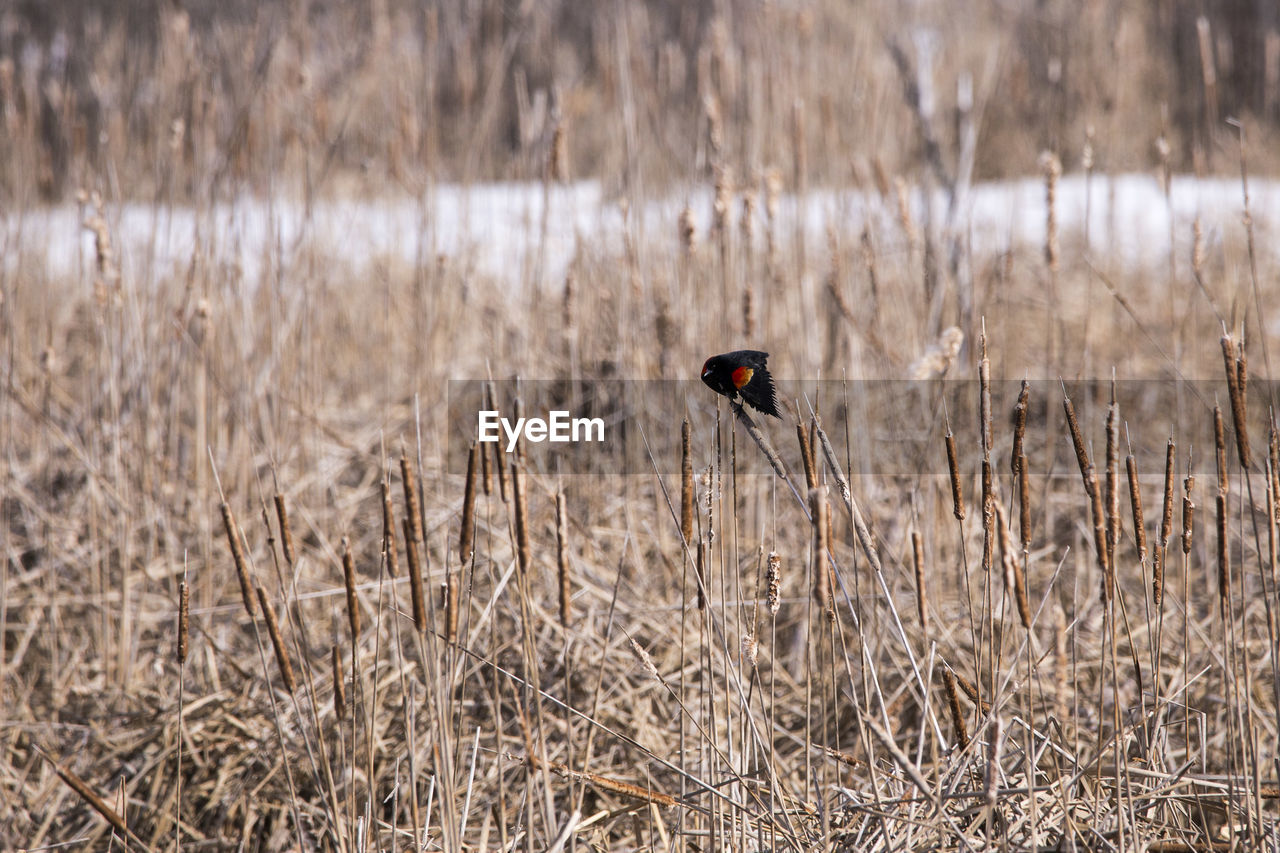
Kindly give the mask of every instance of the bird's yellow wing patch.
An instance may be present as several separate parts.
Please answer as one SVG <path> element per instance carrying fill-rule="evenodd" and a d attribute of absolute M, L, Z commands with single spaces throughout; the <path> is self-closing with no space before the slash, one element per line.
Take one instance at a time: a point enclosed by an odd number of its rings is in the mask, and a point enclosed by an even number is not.
<path fill-rule="evenodd" d="M 743 366 L 737 368 L 732 372 L 731 377 L 734 387 L 739 390 L 746 386 L 752 379 L 754 372 L 752 368 Z"/>

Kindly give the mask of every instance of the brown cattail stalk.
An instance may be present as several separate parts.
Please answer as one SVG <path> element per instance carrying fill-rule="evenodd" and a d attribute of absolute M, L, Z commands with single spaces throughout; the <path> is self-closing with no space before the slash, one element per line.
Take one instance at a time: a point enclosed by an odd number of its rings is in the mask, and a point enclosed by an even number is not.
<path fill-rule="evenodd" d="M 1175 487 L 1175 442 L 1171 436 L 1167 442 L 1163 501 L 1158 546 L 1153 566 L 1152 590 L 1153 602 L 1158 608 L 1162 604 L 1164 573 L 1164 568 L 1167 557 L 1167 549 L 1173 526 L 1173 491 Z"/>
<path fill-rule="evenodd" d="M 477 489 L 479 445 L 472 441 L 469 451 L 465 484 L 459 544 L 459 561 L 463 567 L 472 559 L 475 522 L 474 512 Z"/>
<path fill-rule="evenodd" d="M 951 717 L 956 739 L 961 750 L 966 749 L 969 743 L 967 728 L 962 710 L 960 706 L 956 685 L 955 677 L 949 667 L 943 667 L 943 673 L 944 685 Z"/>
<path fill-rule="evenodd" d="M 257 595 L 272 643 L 280 672 L 285 688 L 290 694 L 296 690 L 296 682 L 287 649 L 282 638 L 277 617 L 269 598 L 260 585 L 257 589 Z"/>
<path fill-rule="evenodd" d="M 949 427 L 944 437 L 953 505 L 953 514 L 958 521 L 963 521 L 965 517 L 965 507 L 962 486 L 960 478 L 955 438 Z"/>
<path fill-rule="evenodd" d="M 918 530 L 913 530 L 911 535 L 913 559 L 917 596 L 917 610 L 920 621 L 923 636 L 928 637 L 930 633 L 927 592 L 924 574 L 924 562 L 922 537 Z"/>
<path fill-rule="evenodd" d="M 356 589 L 356 577 L 353 557 L 350 548 L 349 539 L 343 536 L 342 543 L 343 552 L 342 558 L 348 616 L 351 633 L 354 644 L 358 642 L 360 634 L 360 612 Z"/>
<path fill-rule="evenodd" d="M 405 501 L 406 514 L 412 539 L 416 543 L 424 541 L 416 476 L 413 468 L 407 457 L 401 455 L 400 464 L 402 475 L 402 482 Z"/>
<path fill-rule="evenodd" d="M 560 593 L 559 597 L 561 625 L 566 629 L 570 626 L 572 615 L 572 594 L 570 570 L 568 556 L 568 533 L 567 504 L 564 492 L 560 490 L 556 497 L 557 567 Z"/>
<path fill-rule="evenodd" d="M 189 643 L 189 601 L 190 597 L 188 583 L 184 580 L 179 583 L 179 611 L 178 628 L 177 659 L 180 666 L 185 663 L 188 655 Z"/>
<path fill-rule="evenodd" d="M 994 540 L 994 488 L 992 464 L 989 457 L 983 460 L 981 466 L 981 498 L 983 529 L 983 545 L 982 566 L 983 572 L 989 572 L 993 564 Z"/>
<path fill-rule="evenodd" d="M 1019 516 L 1021 539 L 1021 546 L 1024 553 L 1030 550 L 1032 526 L 1030 501 L 1029 470 L 1027 457 L 1023 454 L 1019 458 L 1017 465 L 1018 471 L 1017 475 L 1019 490 Z"/>
<path fill-rule="evenodd" d="M 1144 524 L 1144 514 L 1136 459 L 1133 454 L 1129 453 L 1126 458 L 1126 467 L 1136 548 L 1140 563 L 1145 563 L 1148 555 L 1147 541 Z"/>
<path fill-rule="evenodd" d="M 458 637 L 460 594 L 461 582 L 457 572 L 447 571 L 443 591 L 443 607 L 445 615 L 445 625 L 446 639 L 451 643 L 456 643 Z"/>
<path fill-rule="evenodd" d="M 417 546 L 417 542 L 413 539 L 412 526 L 408 518 L 404 518 L 402 524 L 410 584 L 410 593 L 412 612 L 415 625 L 420 632 L 425 631 L 427 622 L 421 568 Z"/>
<path fill-rule="evenodd" d="M 1016 478 L 1025 463 L 1024 446 L 1024 441 L 1029 405 L 1029 380 L 1023 379 L 1018 399 L 1014 411 L 1014 428 L 1013 447 L 1010 462 L 1012 475 Z"/>
<path fill-rule="evenodd" d="M 392 500 L 389 480 L 384 475 L 381 485 L 383 508 L 383 526 L 382 535 L 388 576 L 394 578 L 398 576 L 398 552 L 396 541 Z"/>
<path fill-rule="evenodd" d="M 693 530 L 695 511 L 695 504 L 694 483 L 691 453 L 691 427 L 687 417 L 682 421 L 681 434 L 681 532 L 684 543 L 689 544 L 693 542 Z"/>
<path fill-rule="evenodd" d="M 280 529 L 282 546 L 287 564 L 291 566 L 296 562 L 296 553 L 284 495 L 278 492 L 274 496 L 274 504 Z"/>
<path fill-rule="evenodd" d="M 515 527 L 518 562 L 521 572 L 527 574 L 531 564 L 531 555 L 527 487 L 522 464 L 517 459 L 512 461 L 511 476 L 515 506 Z"/>
<path fill-rule="evenodd" d="M 704 540 L 698 540 L 695 564 L 697 586 L 696 593 L 696 608 L 701 611 L 705 609 L 706 603 L 705 589 L 708 582 L 705 571 L 708 543 Z"/>
<path fill-rule="evenodd" d="M 1189 555 L 1192 545 L 1194 526 L 1194 512 L 1195 506 L 1191 498 L 1195 482 L 1194 477 L 1189 476 L 1184 479 L 1184 489 L 1182 519 L 1181 546 L 1184 555 Z"/>
<path fill-rule="evenodd" d="M 1230 560 L 1229 545 L 1227 537 L 1227 495 L 1220 491 L 1216 496 L 1217 548 L 1217 554 L 1219 581 L 1218 588 L 1220 604 L 1223 608 L 1227 608 L 1230 592 Z"/>
<path fill-rule="evenodd" d="M 223 500 L 220 508 L 242 594 L 242 598 L 246 611 L 251 619 L 255 617 L 254 597 L 253 588 L 237 525 L 229 505 Z"/>
<path fill-rule="evenodd" d="M 341 721 L 345 719 L 347 707 L 341 654 L 338 645 L 333 645 L 331 653 L 331 664 L 334 689 L 333 704 L 336 718 Z"/>

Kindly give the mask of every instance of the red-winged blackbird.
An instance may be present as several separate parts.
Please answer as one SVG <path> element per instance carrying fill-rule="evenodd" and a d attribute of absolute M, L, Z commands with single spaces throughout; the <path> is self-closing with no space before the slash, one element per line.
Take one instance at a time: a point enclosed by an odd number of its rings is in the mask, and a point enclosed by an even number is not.
<path fill-rule="evenodd" d="M 701 375 L 702 380 L 708 387 L 732 400 L 740 396 L 742 400 L 761 412 L 780 418 L 775 397 L 775 391 L 772 379 L 767 368 L 768 353 L 750 350 L 741 350 L 711 357 L 704 364 Z"/>

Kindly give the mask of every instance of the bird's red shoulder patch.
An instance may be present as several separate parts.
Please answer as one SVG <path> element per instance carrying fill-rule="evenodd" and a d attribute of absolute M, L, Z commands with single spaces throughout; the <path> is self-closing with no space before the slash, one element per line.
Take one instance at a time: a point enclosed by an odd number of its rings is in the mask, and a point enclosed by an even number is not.
<path fill-rule="evenodd" d="M 741 389 L 747 385 L 752 379 L 754 371 L 751 367 L 742 366 L 733 370 L 731 377 L 733 384 L 736 389 Z"/>

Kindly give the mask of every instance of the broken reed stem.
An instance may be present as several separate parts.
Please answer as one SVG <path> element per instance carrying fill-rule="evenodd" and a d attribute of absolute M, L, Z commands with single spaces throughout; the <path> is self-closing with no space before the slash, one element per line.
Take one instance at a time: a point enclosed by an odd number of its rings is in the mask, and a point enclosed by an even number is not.
<path fill-rule="evenodd" d="M 785 481 L 789 480 L 786 471 L 778 454 L 768 443 L 761 429 L 746 411 L 742 404 L 732 400 L 730 404 L 737 418 L 741 422 L 748 433 L 768 460 L 778 477 Z"/>
<path fill-rule="evenodd" d="M 948 706 L 957 743 L 961 750 L 967 749 L 969 742 L 967 728 L 957 693 L 955 677 L 949 667 L 943 667 L 944 686 L 947 698 Z"/>
<path fill-rule="evenodd" d="M 1153 602 L 1157 607 L 1161 606 L 1163 594 L 1164 570 L 1167 557 L 1168 542 L 1172 533 L 1173 515 L 1173 493 L 1175 486 L 1175 442 L 1171 436 L 1167 442 L 1163 501 L 1157 553 L 1153 567 L 1152 588 Z"/>
<path fill-rule="evenodd" d="M 568 535 L 567 504 L 564 491 L 557 492 L 556 501 L 557 566 L 558 571 L 560 616 L 562 626 L 568 630 L 572 617 L 572 594 L 570 570 L 568 556 Z"/>
<path fill-rule="evenodd" d="M 334 688 L 333 706 L 336 718 L 340 721 L 344 720 L 346 715 L 346 698 L 345 685 L 342 666 L 342 656 L 336 643 L 331 649 L 331 665 Z"/>
<path fill-rule="evenodd" d="M 413 537 L 411 521 L 406 517 L 402 522 L 402 528 L 405 541 L 406 555 L 410 585 L 410 592 L 412 612 L 416 628 L 419 632 L 426 631 L 426 616 L 423 586 L 417 544 Z"/>
<path fill-rule="evenodd" d="M 286 562 L 290 566 L 294 566 L 296 559 L 296 552 L 284 496 L 281 492 L 276 492 L 273 497 L 274 505 L 280 530 L 282 546 Z"/>
<path fill-rule="evenodd" d="M 353 644 L 358 644 L 361 625 L 359 605 L 356 589 L 356 579 L 354 563 L 348 537 L 344 536 L 342 540 L 342 561 L 349 623 Z"/>
<path fill-rule="evenodd" d="M 522 464 L 518 458 L 513 458 L 511 465 L 511 479 L 515 504 L 515 527 L 518 562 L 521 572 L 527 575 L 531 562 L 527 486 Z"/>
<path fill-rule="evenodd" d="M 232 512 L 226 501 L 222 501 L 220 507 L 242 595 L 242 601 L 251 620 L 255 617 L 253 586 L 251 582 L 238 527 Z"/>
<path fill-rule="evenodd" d="M 830 586 L 830 578 L 827 562 L 830 544 L 829 535 L 829 507 L 822 490 L 816 488 L 809 491 L 809 499 L 812 521 L 814 549 L 814 579 L 813 594 L 815 602 L 823 609 L 829 621 L 834 620 L 833 599 Z"/>
<path fill-rule="evenodd" d="M 1247 365 L 1243 347 L 1237 352 L 1234 342 L 1229 333 L 1223 332 L 1221 343 L 1228 386 L 1229 400 L 1237 442 L 1238 459 L 1243 469 L 1247 470 L 1251 464 L 1251 452 L 1248 435 L 1247 422 Z"/>
<path fill-rule="evenodd" d="M 683 542 L 687 545 L 693 542 L 693 531 L 695 508 L 695 500 L 694 483 L 691 453 L 691 427 L 687 417 L 682 421 L 681 432 L 681 530 Z"/>
<path fill-rule="evenodd" d="M 944 438 L 952 496 L 953 514 L 958 521 L 963 521 L 965 517 L 965 508 L 962 485 L 960 478 L 955 438 L 949 426 Z"/>
<path fill-rule="evenodd" d="M 923 544 L 921 535 L 918 530 L 913 530 L 911 534 L 913 561 L 917 595 L 917 610 L 921 626 L 922 634 L 926 639 L 930 633 L 928 610 L 927 588 L 925 583 L 924 570 Z"/>
<path fill-rule="evenodd" d="M 817 476 L 814 456 L 808 433 L 801 421 L 797 419 L 795 427 L 798 440 L 800 447 L 805 476 L 807 490 L 811 490 L 817 487 Z"/>
<path fill-rule="evenodd" d="M 475 526 L 475 517 L 474 513 L 479 471 L 478 463 L 480 452 L 478 444 L 472 441 L 469 449 L 467 470 L 464 493 L 459 544 L 459 560 L 461 566 L 465 566 L 472 558 Z"/>
<path fill-rule="evenodd" d="M 390 484 L 388 478 L 384 476 L 381 483 L 383 518 L 383 527 L 382 534 L 385 559 L 388 576 L 394 578 L 398 576 L 398 552 L 395 533 L 393 509 Z"/>
<path fill-rule="evenodd" d="M 179 608 L 177 654 L 177 661 L 180 666 L 185 663 L 188 655 L 189 645 L 189 607 L 190 591 L 185 579 L 179 583 Z"/>
<path fill-rule="evenodd" d="M 1145 522 L 1136 457 L 1130 452 L 1126 457 L 1126 471 L 1127 475 L 1135 542 L 1139 562 L 1145 564 L 1148 554 L 1147 540 L 1145 530 Z"/>
<path fill-rule="evenodd" d="M 268 595 L 262 587 L 257 586 L 257 595 L 272 643 L 280 672 L 286 691 L 292 694 L 296 689 L 296 682 L 290 659 L 281 634 L 277 617 Z"/>

